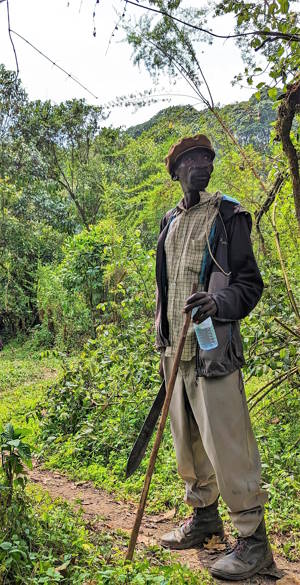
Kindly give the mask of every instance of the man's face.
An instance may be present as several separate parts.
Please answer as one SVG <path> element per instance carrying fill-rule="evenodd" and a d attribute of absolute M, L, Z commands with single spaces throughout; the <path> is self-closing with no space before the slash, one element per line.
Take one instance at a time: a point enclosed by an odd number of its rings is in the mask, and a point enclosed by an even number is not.
<path fill-rule="evenodd" d="M 178 178 L 184 191 L 201 191 L 205 189 L 209 182 L 213 169 L 213 158 L 210 152 L 205 149 L 199 148 L 182 154 L 179 158 L 175 166 L 174 171 Z"/>

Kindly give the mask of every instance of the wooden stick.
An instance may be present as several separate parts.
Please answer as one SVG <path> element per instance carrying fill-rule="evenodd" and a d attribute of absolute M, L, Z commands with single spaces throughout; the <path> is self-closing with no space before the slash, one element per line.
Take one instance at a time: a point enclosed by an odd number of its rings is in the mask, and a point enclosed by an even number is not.
<path fill-rule="evenodd" d="M 282 375 L 279 379 L 278 377 L 277 380 L 273 385 L 269 387 L 267 391 L 262 395 L 251 405 L 249 409 L 249 414 L 253 408 L 264 398 L 269 394 L 272 390 L 280 385 L 299 370 L 299 369 L 298 365 L 290 370 L 283 376 Z"/>
<path fill-rule="evenodd" d="M 175 356 L 171 375 L 167 387 L 166 395 L 155 441 L 152 450 L 141 496 L 139 506 L 137 511 L 134 525 L 132 530 L 129 544 L 126 556 L 126 560 L 132 560 L 146 503 L 147 497 L 156 460 L 166 422 L 170 403 L 172 397 L 180 361 L 183 350 L 186 337 L 189 327 L 191 319 L 191 311 L 186 314 L 184 323 Z M 193 286 L 192 295 L 197 291 L 197 286 L 195 283 Z"/>
<path fill-rule="evenodd" d="M 276 376 L 269 381 L 269 382 L 264 385 L 251 395 L 248 400 L 248 404 L 255 398 L 264 390 L 268 387 L 274 384 L 277 384 L 277 382 L 281 381 L 286 378 L 287 375 L 294 373 L 295 367 L 294 365 L 288 372 L 281 373 L 280 375 Z M 298 368 L 296 365 L 296 369 Z"/>
<path fill-rule="evenodd" d="M 274 320 L 280 325 L 288 331 L 293 335 L 298 338 L 300 338 L 300 334 L 292 329 L 284 323 L 277 318 L 278 317 L 274 317 Z"/>

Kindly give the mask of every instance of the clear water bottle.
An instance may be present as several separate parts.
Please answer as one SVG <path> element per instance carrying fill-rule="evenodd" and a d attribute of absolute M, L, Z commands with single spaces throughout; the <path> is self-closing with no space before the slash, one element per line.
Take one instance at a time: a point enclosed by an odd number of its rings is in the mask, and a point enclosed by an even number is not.
<path fill-rule="evenodd" d="M 197 323 L 193 323 L 196 335 L 200 348 L 204 350 L 210 350 L 215 348 L 218 346 L 218 342 L 217 338 L 211 317 L 209 317 L 202 322 L 198 324 Z M 194 316 L 198 309 L 197 307 L 192 310 L 192 316 Z"/>

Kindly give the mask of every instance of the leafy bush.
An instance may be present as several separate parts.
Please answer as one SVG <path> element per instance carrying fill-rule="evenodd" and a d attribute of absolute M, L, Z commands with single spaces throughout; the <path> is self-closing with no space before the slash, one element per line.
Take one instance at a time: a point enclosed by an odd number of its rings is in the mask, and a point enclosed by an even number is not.
<path fill-rule="evenodd" d="M 0 484 L 1 502 L 2 506 L 0 512 L 0 514 L 5 514 L 5 509 L 11 505 L 14 488 L 19 486 L 24 489 L 26 482 L 26 472 L 23 463 L 26 463 L 30 468 L 31 464 L 31 454 L 29 445 L 23 442 L 22 439 L 26 433 L 24 430 L 16 430 L 11 423 L 7 423 L 0 433 L 0 441 L 1 461 L 2 465 L 1 469 L 4 480 L 2 484 Z"/>
<path fill-rule="evenodd" d="M 41 324 L 33 329 L 33 343 L 34 347 L 51 347 L 54 345 L 60 348 L 72 349 L 82 345 L 83 341 L 87 339 L 92 333 L 93 329 L 91 314 L 81 294 L 77 292 L 69 293 L 63 285 L 61 271 L 59 266 L 40 266 L 39 273 L 37 300 Z"/>

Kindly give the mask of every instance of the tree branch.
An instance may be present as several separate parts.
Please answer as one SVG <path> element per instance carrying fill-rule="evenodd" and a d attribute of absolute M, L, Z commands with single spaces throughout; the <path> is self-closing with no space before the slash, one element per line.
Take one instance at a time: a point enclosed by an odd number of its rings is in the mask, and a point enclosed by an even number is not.
<path fill-rule="evenodd" d="M 65 181 L 59 180 L 60 184 L 67 190 L 77 209 L 78 210 L 84 225 L 89 232 L 89 223 L 87 220 L 84 209 L 79 202 L 69 183 L 67 178 L 58 160 L 56 153 L 55 148 L 53 144 L 51 144 L 52 150 L 54 156 L 55 164 L 56 164 L 58 169 L 64 180 Z"/>
<path fill-rule="evenodd" d="M 216 38 L 226 39 L 233 38 L 238 38 L 248 36 L 256 36 L 254 35 L 270 37 L 272 38 L 270 40 L 280 39 L 293 41 L 300 42 L 300 35 L 297 35 L 289 33 L 283 33 L 276 31 L 261 31 L 259 30 L 231 35 L 219 35 L 201 27 L 192 24 L 188 22 L 178 18 L 166 12 L 143 5 L 137 3 L 130 0 L 127 0 L 127 4 L 131 4 L 132 5 L 155 13 L 160 14 L 174 21 L 189 27 L 193 29 L 207 34 Z"/>
<path fill-rule="evenodd" d="M 280 402 L 281 401 L 285 399 L 290 393 L 299 388 L 299 384 L 295 384 L 290 388 L 278 398 L 276 400 L 272 400 L 272 406 L 276 403 Z M 256 416 L 260 413 L 264 413 L 263 412 L 265 409 L 264 405 L 263 407 L 256 411 L 255 416 L 256 421 L 257 419 L 261 418 L 262 414 L 260 416 Z"/>
<path fill-rule="evenodd" d="M 260 222 L 264 214 L 267 212 L 274 201 L 277 193 L 278 193 L 285 179 L 284 174 L 280 173 L 275 180 L 274 184 L 270 190 L 268 195 L 260 209 L 260 210 L 255 212 L 256 224 L 256 229 L 258 233 L 262 246 L 263 252 L 266 253 L 265 246 L 265 241 L 262 233 L 260 227 Z"/>
<path fill-rule="evenodd" d="M 273 385 L 272 382 L 265 386 L 265 387 L 269 386 L 268 390 L 263 394 L 257 398 L 257 400 L 253 403 L 249 409 L 249 412 L 264 398 L 275 388 L 299 371 L 299 367 L 297 366 L 290 370 L 284 375 L 283 376 L 279 376 L 275 381 L 273 379 Z M 260 392 L 264 389 L 262 388 L 258 391 Z"/>
<path fill-rule="evenodd" d="M 291 375 L 296 372 L 299 368 L 298 366 L 295 366 L 288 371 L 274 378 L 270 381 L 260 388 L 249 397 L 248 402 L 249 403 L 255 398 L 264 390 L 270 386 L 274 387 L 273 386 L 273 384 L 277 384 L 285 379 L 287 375 Z"/>
<path fill-rule="evenodd" d="M 12 33 L 21 39 L 26 43 L 39 54 L 52 64 L 54 66 L 67 75 L 68 78 L 72 79 L 72 81 L 78 85 L 87 92 L 91 95 L 97 100 L 98 100 L 98 96 L 97 96 L 92 92 L 84 85 L 71 74 L 69 73 L 64 69 L 56 63 L 44 53 L 24 37 L 22 35 L 11 29 L 9 29 L 11 33 Z"/>
<path fill-rule="evenodd" d="M 300 178 L 298 156 L 297 151 L 291 139 L 290 135 L 293 121 L 296 113 L 300 111 L 300 75 L 294 84 L 289 85 L 287 91 L 281 104 L 278 109 L 278 117 L 276 125 L 277 136 L 281 141 L 284 152 L 288 160 L 291 175 L 295 209 L 299 228 L 300 230 Z"/>
<path fill-rule="evenodd" d="M 6 0 L 7 8 L 7 16 L 8 32 L 9 38 L 13 49 L 16 65 L 16 78 L 18 77 L 19 73 L 19 67 L 17 55 L 14 43 L 12 37 L 11 33 L 13 32 L 11 28 L 10 21 L 10 15 L 9 0 Z"/>
<path fill-rule="evenodd" d="M 274 320 L 281 326 L 288 331 L 294 336 L 299 339 L 300 338 L 300 334 L 292 329 L 284 323 L 281 321 L 276 317 L 274 317 Z"/>

